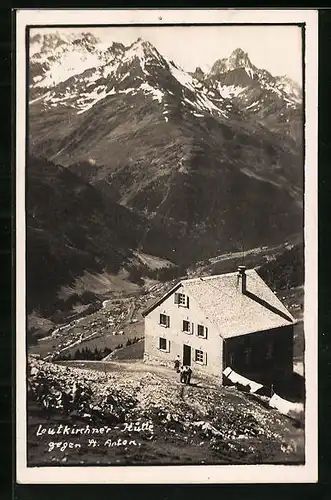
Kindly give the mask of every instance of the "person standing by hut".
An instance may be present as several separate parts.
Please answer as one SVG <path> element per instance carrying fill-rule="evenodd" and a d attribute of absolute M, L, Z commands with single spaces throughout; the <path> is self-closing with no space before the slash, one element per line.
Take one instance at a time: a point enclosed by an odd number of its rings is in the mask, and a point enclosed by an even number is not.
<path fill-rule="evenodd" d="M 190 383 L 192 372 L 190 366 L 185 365 L 181 367 L 180 374 L 180 382 L 185 384 L 187 385 L 191 384 Z"/>
<path fill-rule="evenodd" d="M 185 383 L 188 385 L 190 385 L 191 378 L 192 374 L 192 370 L 190 366 L 187 366 L 186 369 L 186 378 Z"/>
<path fill-rule="evenodd" d="M 181 383 L 185 383 L 186 377 L 186 367 L 182 365 L 180 368 L 179 372 L 180 374 L 180 381 Z"/>

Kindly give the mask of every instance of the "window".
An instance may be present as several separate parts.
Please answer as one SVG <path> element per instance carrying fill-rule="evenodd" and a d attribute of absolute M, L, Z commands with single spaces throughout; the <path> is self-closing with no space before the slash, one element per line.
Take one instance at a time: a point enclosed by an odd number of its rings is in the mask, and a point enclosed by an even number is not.
<path fill-rule="evenodd" d="M 195 360 L 197 363 L 206 364 L 206 356 L 203 351 L 196 349 L 195 352 Z"/>
<path fill-rule="evenodd" d="M 165 327 L 169 327 L 170 325 L 170 317 L 168 315 L 164 314 L 160 314 L 160 325 L 164 326 Z"/>
<path fill-rule="evenodd" d="M 175 293 L 175 304 L 176 304 L 180 305 L 178 306 L 189 307 L 189 297 L 182 293 Z"/>
<path fill-rule="evenodd" d="M 163 338 L 160 337 L 159 340 L 159 349 L 165 351 L 169 350 L 167 348 L 167 339 Z"/>
<path fill-rule="evenodd" d="M 207 333 L 208 329 L 202 325 L 198 324 L 197 331 L 197 336 L 200 337 L 205 338 L 207 337 Z"/>
<path fill-rule="evenodd" d="M 191 323 L 189 321 L 185 320 L 183 320 L 183 331 L 187 333 L 193 333 L 193 323 L 191 326 Z"/>

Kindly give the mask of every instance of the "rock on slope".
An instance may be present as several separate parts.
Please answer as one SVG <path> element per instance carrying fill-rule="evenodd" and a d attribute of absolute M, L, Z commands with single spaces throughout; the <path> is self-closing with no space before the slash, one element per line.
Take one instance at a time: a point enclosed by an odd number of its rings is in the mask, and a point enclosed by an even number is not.
<path fill-rule="evenodd" d="M 283 463 L 290 462 L 303 463 L 303 433 L 301 429 L 294 429 L 290 420 L 275 411 L 265 408 L 238 391 L 219 387 L 211 381 L 199 380 L 199 387 L 183 387 L 173 372 L 159 373 L 145 367 L 143 371 L 132 368 L 126 369 L 125 365 L 110 363 L 108 373 L 104 373 L 104 363 L 98 364 L 100 371 L 60 366 L 30 358 L 29 363 L 29 378 L 31 391 L 29 397 L 30 416 L 28 434 L 28 459 L 30 465 L 45 465 L 51 460 L 56 463 L 65 461 L 72 465 L 77 464 L 84 457 L 85 464 L 167 464 L 230 464 Z M 61 452 L 54 450 L 50 453 L 44 443 L 36 437 L 36 428 L 44 423 L 40 409 L 46 395 L 51 402 L 49 412 L 53 409 L 52 418 L 54 425 L 67 424 L 71 427 L 109 427 L 111 431 L 104 435 L 93 436 L 100 445 L 94 449 L 88 448 L 88 435 L 71 435 L 70 440 L 81 444 L 83 449 L 77 450 L 68 449 Z M 135 440 L 136 444 L 129 446 L 105 446 L 106 439 L 117 442 L 119 437 L 123 440 Z M 71 401 L 75 382 L 79 384 L 84 394 L 76 404 Z M 35 398 L 40 406 L 32 418 L 32 405 Z M 45 393 L 41 396 L 38 388 L 41 383 Z M 63 403 L 68 413 L 63 411 Z"/>

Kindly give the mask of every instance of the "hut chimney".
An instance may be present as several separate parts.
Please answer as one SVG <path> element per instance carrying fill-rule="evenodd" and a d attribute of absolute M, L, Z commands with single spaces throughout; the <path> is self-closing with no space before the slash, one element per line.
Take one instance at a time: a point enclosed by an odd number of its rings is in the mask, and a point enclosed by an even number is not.
<path fill-rule="evenodd" d="M 241 279 L 241 289 L 242 293 L 245 293 L 246 291 L 246 275 L 245 270 L 246 272 L 246 267 L 242 265 L 238 266 L 238 276 L 239 282 Z"/>

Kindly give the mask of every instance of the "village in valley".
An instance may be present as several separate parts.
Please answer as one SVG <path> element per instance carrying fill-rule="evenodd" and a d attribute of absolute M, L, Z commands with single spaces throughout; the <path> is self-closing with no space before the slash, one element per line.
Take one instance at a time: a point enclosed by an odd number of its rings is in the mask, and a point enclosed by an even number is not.
<path fill-rule="evenodd" d="M 97 310 L 58 326 L 28 347 L 29 393 L 29 417 L 30 463 L 46 464 L 50 457 L 44 439 L 36 435 L 36 426 L 49 421 L 76 426 L 106 424 L 113 428 L 109 435 L 110 442 L 117 443 L 119 428 L 125 443 L 138 439 L 140 445 L 124 446 L 114 446 L 89 447 L 89 436 L 69 438 L 78 446 L 72 450 L 62 440 L 64 451 L 52 444 L 52 462 L 76 464 L 84 449 L 84 463 L 116 464 L 157 463 L 252 463 L 260 462 L 290 463 L 304 460 L 304 390 L 303 307 L 301 287 L 285 289 L 280 293 L 271 290 L 254 270 L 239 265 L 236 272 L 205 276 L 201 272 L 201 263 L 187 276 L 164 283 L 149 283 L 144 293 L 136 293 L 101 301 Z M 179 370 L 183 365 L 189 365 L 192 372 L 190 384 L 184 384 Z M 136 427 L 129 431 L 132 421 Z M 148 430 L 142 431 L 142 422 Z"/>

